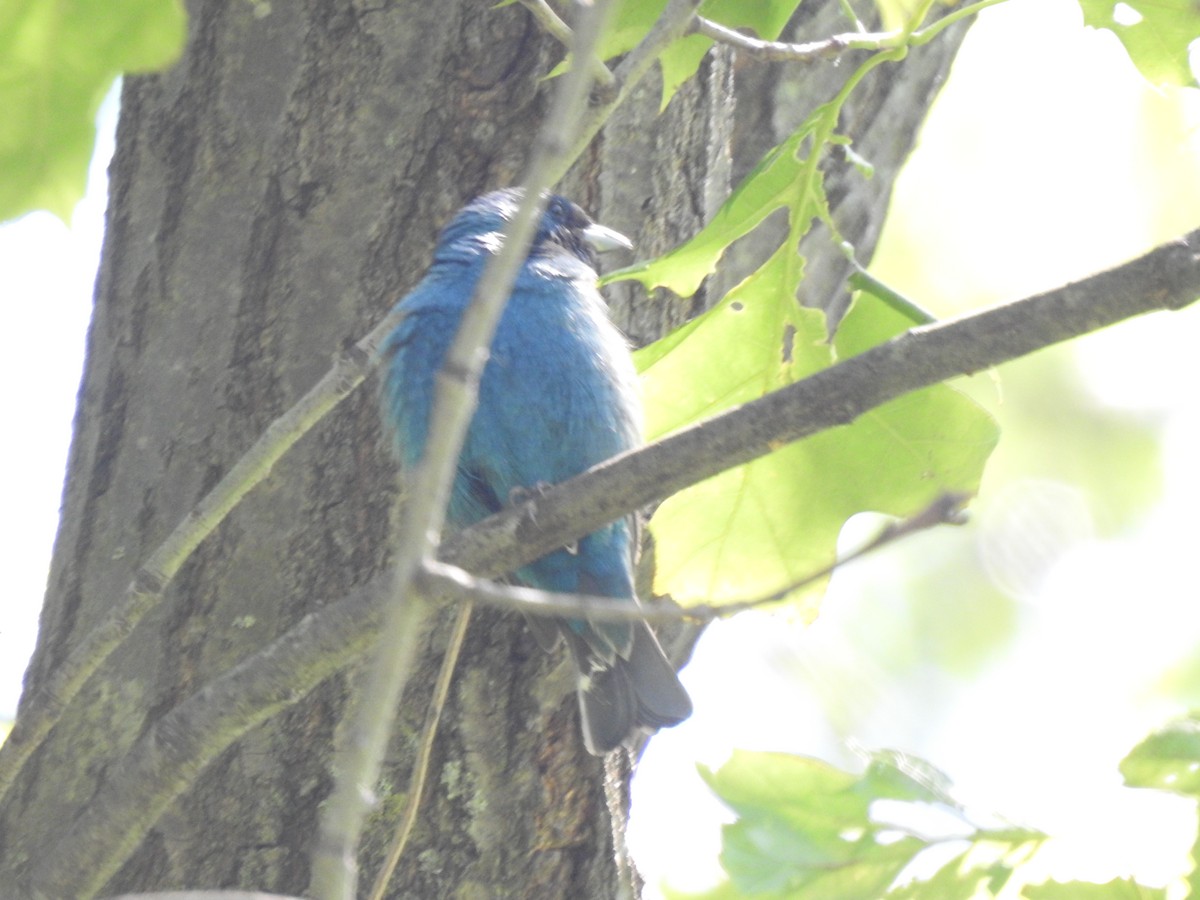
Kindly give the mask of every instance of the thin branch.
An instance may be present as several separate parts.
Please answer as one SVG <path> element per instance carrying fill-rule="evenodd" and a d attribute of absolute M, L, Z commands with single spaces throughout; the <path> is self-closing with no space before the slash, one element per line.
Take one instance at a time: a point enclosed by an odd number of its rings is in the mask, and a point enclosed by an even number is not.
<path fill-rule="evenodd" d="M 843 14 L 848 18 L 859 33 L 862 33 L 866 31 L 865 25 L 859 18 L 857 14 L 848 0 L 839 0 L 839 5 L 841 6 Z"/>
<path fill-rule="evenodd" d="M 520 5 L 527 9 L 531 13 L 542 29 L 568 49 L 572 46 L 573 36 L 570 28 L 549 5 L 545 0 L 519 0 Z M 610 72 L 608 77 L 612 77 Z"/>
<path fill-rule="evenodd" d="M 382 900 L 390 880 L 408 842 L 415 824 L 428 774 L 440 718 L 448 697 L 453 675 L 471 620 L 473 604 L 469 602 L 461 604 L 439 671 L 423 728 L 417 755 L 409 785 L 404 811 L 382 866 L 377 874 L 369 896 L 371 900 Z"/>
<path fill-rule="evenodd" d="M 542 29 L 570 50 L 573 44 L 573 36 L 570 28 L 549 5 L 545 0 L 519 0 L 520 4 L 532 14 Z M 613 74 L 594 52 L 588 61 L 591 74 L 600 88 L 608 94 L 612 94 L 617 89 L 617 80 Z"/>
<path fill-rule="evenodd" d="M 746 35 L 697 14 L 690 24 L 690 32 L 703 35 L 717 42 L 731 46 L 751 59 L 759 61 L 781 61 L 801 63 L 811 63 L 822 60 L 835 59 L 849 51 L 860 50 L 875 51 L 893 46 L 898 36 L 897 32 L 868 33 L 853 32 L 806 43 L 791 43 L 763 40 Z"/>
<path fill-rule="evenodd" d="M 568 159 L 576 159 L 591 142 L 619 105 L 624 102 L 670 44 L 687 34 L 687 28 L 702 0 L 670 0 L 662 14 L 644 39 L 628 53 L 616 69 L 617 91 L 593 106 L 582 123 L 575 143 L 564 156 Z M 565 175 L 566 165 L 561 170 L 553 173 L 555 180 Z"/>
<path fill-rule="evenodd" d="M 832 575 L 836 570 L 914 534 L 941 525 L 961 525 L 966 523 L 965 505 L 972 497 L 962 493 L 948 492 L 939 496 L 923 510 L 905 519 L 888 523 L 869 541 L 845 556 L 835 560 L 829 565 L 767 595 L 751 600 L 695 607 L 704 610 L 712 610 L 715 616 L 726 618 L 747 611 L 778 603 L 792 593 L 810 586 Z"/>
<path fill-rule="evenodd" d="M 977 2 L 968 4 L 946 14 L 933 23 L 923 28 L 915 30 L 911 35 L 910 44 L 914 46 L 920 46 L 928 43 L 935 38 L 945 29 L 963 19 L 976 14 L 985 8 L 1007 2 L 1007 0 L 977 0 Z"/>
<path fill-rule="evenodd" d="M 907 45 L 911 36 L 916 30 L 920 24 L 924 22 L 936 0 L 917 0 L 916 7 L 907 18 L 901 31 L 901 43 Z"/>
<path fill-rule="evenodd" d="M 927 7 L 913 17 L 905 29 L 883 32 L 868 32 L 860 30 L 831 36 L 817 41 L 794 43 L 764 40 L 747 35 L 697 14 L 688 23 L 688 32 L 705 36 L 716 42 L 733 47 L 748 58 L 757 61 L 778 61 L 808 64 L 824 60 L 836 59 L 850 51 L 878 51 L 926 44 L 951 25 L 982 10 L 1005 0 L 980 0 L 949 13 L 921 30 L 917 28 L 927 12 Z"/>
<path fill-rule="evenodd" d="M 848 288 L 867 292 L 901 315 L 910 322 L 922 324 L 931 324 L 937 321 L 936 317 L 910 298 L 900 293 L 892 287 L 879 279 L 868 270 L 860 265 L 852 252 L 847 256 L 854 269 L 847 279 Z"/>
<path fill-rule="evenodd" d="M 1200 233 L 1200 229 L 1129 263 L 1056 290 L 907 333 L 790 386 L 611 461 L 472 527 L 442 547 L 444 561 L 490 578 L 511 571 L 612 520 L 729 468 L 771 452 L 782 444 L 844 424 L 903 394 L 982 370 L 1140 314 L 1184 308 L 1200 297 Z M 370 584 L 348 598 L 326 606 L 165 715 L 139 740 L 56 844 L 40 854 L 31 885 L 15 892 L 19 896 L 82 896 L 99 889 L 135 848 L 140 837 L 204 766 L 249 729 L 310 692 L 319 682 L 361 655 L 378 632 L 378 604 Z"/>
<path fill-rule="evenodd" d="M 963 507 L 969 496 L 957 493 L 945 493 L 914 516 L 887 525 L 872 539 L 851 553 L 769 594 L 757 598 L 716 604 L 695 604 L 684 607 L 668 600 L 635 605 L 626 600 L 603 596 L 559 593 L 515 585 L 504 584 L 474 576 L 463 569 L 436 561 L 426 563 L 420 575 L 423 590 L 429 595 L 461 603 L 467 607 L 477 601 L 512 611 L 538 616 L 587 618 L 594 621 L 645 621 L 653 623 L 676 622 L 683 620 L 705 623 L 779 603 L 790 594 L 823 580 L 839 568 L 913 534 L 943 524 L 963 523 Z"/>
<path fill-rule="evenodd" d="M 478 602 L 510 611 L 545 617 L 585 617 L 597 622 L 620 621 L 675 622 L 683 620 L 708 621 L 721 616 L 711 608 L 682 607 L 670 601 L 659 601 L 635 605 L 624 599 L 595 595 L 557 593 L 518 585 L 510 585 L 475 576 L 464 569 L 438 561 L 428 561 L 418 576 L 422 590 L 430 596 L 446 601 L 468 605 Z"/>
<path fill-rule="evenodd" d="M 462 445 L 477 404 L 477 394 L 489 346 L 517 274 L 526 257 L 545 203 L 544 194 L 570 162 L 564 155 L 578 129 L 592 81 L 587 66 L 573 66 L 561 79 L 550 110 L 537 136 L 522 186 L 523 194 L 517 212 L 505 228 L 501 250 L 489 258 L 438 376 L 428 437 L 410 487 L 397 539 L 393 586 L 360 702 L 353 709 L 348 738 L 334 758 L 334 787 L 321 812 L 312 869 L 311 893 L 320 900 L 352 900 L 357 894 L 357 848 L 403 691 L 419 657 L 418 637 L 433 610 L 427 598 L 412 588 L 422 561 L 435 554 Z M 576 60 L 591 59 L 604 32 L 612 2 L 597 0 L 581 8 L 573 49 Z"/>

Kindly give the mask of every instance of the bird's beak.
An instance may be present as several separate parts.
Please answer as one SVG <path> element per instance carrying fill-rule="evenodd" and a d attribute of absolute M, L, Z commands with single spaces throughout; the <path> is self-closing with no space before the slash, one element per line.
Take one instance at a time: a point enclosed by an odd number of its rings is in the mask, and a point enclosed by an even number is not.
<path fill-rule="evenodd" d="M 634 247 L 629 238 L 614 230 L 599 224 L 593 223 L 583 229 L 582 236 L 589 246 L 598 252 L 605 252 L 620 249 L 630 250 Z"/>

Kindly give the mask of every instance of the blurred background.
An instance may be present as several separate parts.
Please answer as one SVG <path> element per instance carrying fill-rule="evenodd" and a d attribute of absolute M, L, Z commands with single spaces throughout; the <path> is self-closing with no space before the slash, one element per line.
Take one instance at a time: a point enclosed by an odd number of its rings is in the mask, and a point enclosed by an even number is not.
<path fill-rule="evenodd" d="M 653 740 L 635 783 L 633 851 L 650 884 L 695 890 L 718 880 L 719 827 L 729 817 L 696 775 L 696 762 L 717 767 L 734 747 L 802 753 L 857 771 L 865 751 L 889 748 L 920 755 L 950 775 L 954 792 L 982 822 L 1000 817 L 1053 835 L 1031 864 L 1031 877 L 1098 880 L 1131 875 L 1148 884 L 1169 884 L 1187 870 L 1196 828 L 1195 806 L 1180 797 L 1122 787 L 1117 764 L 1149 731 L 1200 701 L 1200 592 L 1190 563 L 1200 531 L 1200 403 L 1200 309 L 1146 317 L 956 383 L 998 418 L 1003 432 L 967 526 L 920 534 L 835 574 L 818 622 L 808 627 L 766 614 L 745 615 L 709 628 L 684 676 L 698 707 L 693 719 Z M 1014 0 L 985 11 L 970 33 L 899 183 L 873 272 L 941 318 L 1020 298 L 1124 261 L 1196 226 L 1200 204 L 1200 90 L 1155 90 L 1140 77 L 1113 34 L 1084 28 L 1077 0 Z M 106 180 L 117 111 L 116 92 L 103 105 L 89 189 L 69 228 L 46 212 L 0 227 L 0 294 L 6 324 L 0 374 L 9 385 L 10 437 L 4 445 L 10 509 L 0 525 L 9 598 L 0 617 L 0 723 L 14 715 L 49 565 L 102 230 Z M 847 551 L 874 534 L 880 523 L 864 515 L 849 522 L 841 542 Z"/>
<path fill-rule="evenodd" d="M 695 762 L 718 767 L 734 747 L 806 754 L 860 772 L 863 752 L 888 748 L 920 755 L 950 776 L 953 792 L 982 824 L 1002 818 L 1052 834 L 1025 874 L 1034 881 L 1125 877 L 1165 886 L 1187 871 L 1196 829 L 1195 805 L 1178 796 L 1124 788 L 1117 764 L 1151 730 L 1200 703 L 1200 589 L 1193 566 L 1200 516 L 1200 309 L 1148 316 L 955 383 L 997 417 L 1002 433 L 966 526 L 923 533 L 835 573 L 817 622 L 808 627 L 761 613 L 715 624 L 704 636 L 683 678 L 698 703 L 693 719 L 653 740 L 635 782 L 633 850 L 649 882 L 696 890 L 718 879 L 719 823 L 732 818 L 695 774 Z M 1015 0 L 984 11 L 970 32 L 898 185 L 872 272 L 941 318 L 1028 296 L 1125 261 L 1197 226 L 1200 212 L 1200 90 L 1155 90 L 1140 76 L 1113 34 L 1084 27 L 1075 0 Z M 881 522 L 862 515 L 848 523 L 840 545 L 849 551 L 874 535 Z"/>

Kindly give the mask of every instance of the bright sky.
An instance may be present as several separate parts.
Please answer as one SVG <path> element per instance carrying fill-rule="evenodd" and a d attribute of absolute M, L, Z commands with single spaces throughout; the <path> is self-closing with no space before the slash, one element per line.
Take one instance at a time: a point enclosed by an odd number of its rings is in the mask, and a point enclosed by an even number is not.
<path fill-rule="evenodd" d="M 635 789 L 634 848 L 651 885 L 664 877 L 680 888 L 700 888 L 715 877 L 721 810 L 693 774 L 695 761 L 717 766 L 733 747 L 796 751 L 852 767 L 851 746 L 910 750 L 949 772 L 959 796 L 977 808 L 1062 835 L 1041 861 L 1060 878 L 1138 875 L 1161 883 L 1181 870 L 1196 829 L 1193 809 L 1173 797 L 1121 788 L 1116 764 L 1148 731 L 1181 710 L 1160 687 L 1200 647 L 1200 613 L 1193 569 L 1200 429 L 1193 391 L 1200 382 L 1200 311 L 1153 316 L 1080 342 L 1076 356 L 1096 400 L 1147 416 L 1161 427 L 1165 463 L 1163 501 L 1130 533 L 1098 538 L 1087 497 L 1067 483 L 1031 480 L 985 488 L 972 528 L 929 536 L 838 574 L 817 625 L 804 630 L 761 616 L 746 616 L 712 628 L 683 677 L 698 702 L 694 718 L 654 741 Z M 941 315 L 1013 298 L 1087 274 L 1195 226 L 1200 202 L 1200 92 L 1156 94 L 1142 84 L 1112 37 L 1083 30 L 1072 0 L 1015 0 L 986 12 L 973 30 L 899 192 L 876 271 Z M 0 719 L 12 716 L 34 634 L 53 541 L 101 230 L 106 167 L 117 105 L 111 97 L 101 115 L 101 136 L 88 191 L 70 230 L 45 213 L 0 228 L 0 287 L 9 345 L 0 360 L 13 408 L 3 454 L 10 498 L 1 536 L 8 589 L 0 626 Z M 896 567 L 938 556 L 940 547 L 975 545 L 1005 508 L 1001 498 L 1026 510 L 1033 501 L 1066 535 L 1054 564 L 1033 584 L 1009 588 L 1019 602 L 1019 628 L 1007 653 L 970 679 L 933 670 L 898 677 L 874 657 L 863 633 L 896 625 L 885 602 Z M 1134 136 L 1174 115 L 1180 138 L 1154 156 Z M 956 185 L 941 177 L 948 159 L 968 173 L 1002 173 Z M 1165 194 L 1149 173 L 1182 164 L 1176 192 Z M 859 724 L 848 730 L 831 721 L 831 703 Z M 980 396 L 1003 394 L 1003 387 L 985 383 Z M 1004 403 L 988 403 L 1003 421 Z"/>
<path fill-rule="evenodd" d="M 0 618 L 0 721 L 14 716 L 24 670 L 33 646 L 57 522 L 76 397 L 83 361 L 85 339 L 102 236 L 107 189 L 106 169 L 113 150 L 118 102 L 115 90 L 104 102 L 98 120 L 99 133 L 85 199 L 77 206 L 70 228 L 50 213 L 38 212 L 0 227 L 0 308 L 5 318 L 6 349 L 0 356 L 0 380 L 9 385 L 10 435 L 3 445 L 3 470 L 9 473 L 7 515 L 0 517 L 0 536 L 8 598 Z"/>

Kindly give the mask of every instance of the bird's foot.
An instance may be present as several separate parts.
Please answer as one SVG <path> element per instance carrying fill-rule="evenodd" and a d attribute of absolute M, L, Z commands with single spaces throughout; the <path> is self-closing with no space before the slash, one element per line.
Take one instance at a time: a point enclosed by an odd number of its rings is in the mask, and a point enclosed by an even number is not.
<path fill-rule="evenodd" d="M 516 486 L 509 491 L 508 500 L 510 505 L 519 505 L 529 500 L 542 497 L 552 485 L 547 482 L 539 481 L 530 487 Z M 565 551 L 572 555 L 577 555 L 579 551 L 578 541 L 574 541 L 562 546 Z"/>

